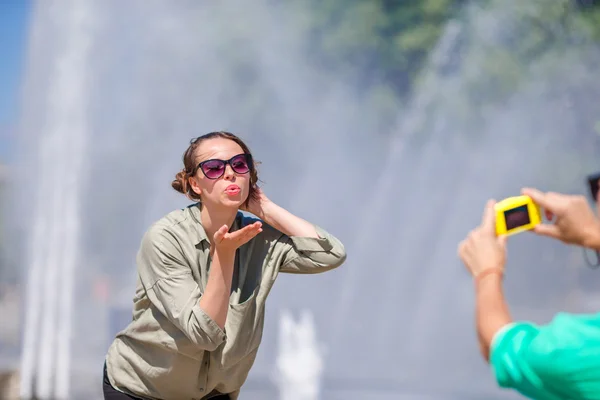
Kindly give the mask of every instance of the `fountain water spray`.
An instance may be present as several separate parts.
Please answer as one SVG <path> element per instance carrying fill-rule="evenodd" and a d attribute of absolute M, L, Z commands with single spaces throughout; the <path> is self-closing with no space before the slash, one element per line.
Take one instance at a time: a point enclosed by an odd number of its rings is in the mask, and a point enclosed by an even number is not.
<path fill-rule="evenodd" d="M 38 142 L 39 164 L 34 167 L 38 183 L 34 215 L 34 231 L 29 251 L 32 257 L 28 273 L 23 348 L 22 353 L 20 394 L 22 399 L 69 399 L 69 384 L 70 374 L 72 307 L 75 268 L 78 263 L 80 227 L 80 198 L 83 182 L 83 158 L 88 125 L 86 110 L 86 72 L 90 39 L 89 31 L 90 3 L 74 1 L 59 10 L 51 7 L 45 10 L 58 15 L 56 27 L 64 37 L 62 50 L 50 65 L 49 89 L 45 98 L 45 118 L 41 128 L 44 133 Z"/>
<path fill-rule="evenodd" d="M 311 312 L 305 309 L 301 313 L 300 318 L 296 321 L 288 310 L 282 310 L 279 326 L 279 343 L 276 364 L 276 374 L 274 379 L 278 386 L 281 400 L 316 400 L 320 398 L 322 374 L 324 369 L 322 345 L 318 341 L 314 318 Z"/>

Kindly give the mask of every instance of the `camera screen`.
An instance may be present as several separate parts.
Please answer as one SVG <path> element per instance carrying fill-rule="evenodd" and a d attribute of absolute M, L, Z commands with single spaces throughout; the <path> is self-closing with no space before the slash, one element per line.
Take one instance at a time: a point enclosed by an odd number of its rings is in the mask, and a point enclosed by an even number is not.
<path fill-rule="evenodd" d="M 517 207 L 510 210 L 505 211 L 504 214 L 506 222 L 506 226 L 507 230 L 511 230 L 530 223 L 530 220 L 527 205 L 522 205 L 524 206 Z"/>

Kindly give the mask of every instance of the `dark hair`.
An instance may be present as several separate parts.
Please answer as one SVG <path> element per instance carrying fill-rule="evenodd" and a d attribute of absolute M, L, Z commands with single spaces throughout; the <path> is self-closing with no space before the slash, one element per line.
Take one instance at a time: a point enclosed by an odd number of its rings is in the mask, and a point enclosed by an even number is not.
<path fill-rule="evenodd" d="M 197 171 L 196 154 L 196 150 L 200 145 L 204 141 L 215 138 L 220 138 L 232 140 L 240 146 L 244 153 L 251 154 L 247 145 L 237 136 L 229 132 L 223 131 L 217 131 L 208 133 L 191 140 L 189 146 L 183 154 L 183 161 L 184 167 L 181 171 L 177 173 L 171 185 L 175 190 L 187 196 L 190 200 L 199 201 L 201 196 L 194 192 L 189 182 L 189 178 L 195 175 Z M 245 204 L 247 205 L 249 201 L 257 196 L 257 188 L 258 176 L 256 166 L 256 162 L 252 161 L 250 172 L 250 188 L 249 195 Z"/>

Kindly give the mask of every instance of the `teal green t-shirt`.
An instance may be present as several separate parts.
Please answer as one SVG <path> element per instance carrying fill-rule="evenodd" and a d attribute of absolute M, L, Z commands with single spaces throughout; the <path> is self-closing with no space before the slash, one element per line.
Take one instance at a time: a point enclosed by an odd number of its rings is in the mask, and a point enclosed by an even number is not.
<path fill-rule="evenodd" d="M 579 315 L 560 313 L 547 325 L 539 326 L 525 322 L 517 322 L 506 326 L 496 334 L 491 346 L 490 364 L 499 385 L 505 388 L 511 388 L 532 399 L 539 400 L 600 400 L 600 314 L 583 314 Z"/>

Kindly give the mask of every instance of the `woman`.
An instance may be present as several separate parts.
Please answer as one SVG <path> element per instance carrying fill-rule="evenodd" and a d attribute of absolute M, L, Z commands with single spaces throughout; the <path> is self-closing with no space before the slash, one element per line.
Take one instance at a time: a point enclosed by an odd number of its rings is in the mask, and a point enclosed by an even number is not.
<path fill-rule="evenodd" d="M 137 259 L 138 281 L 134 299 L 133 319 L 127 328 L 117 335 L 106 356 L 104 387 L 104 399 L 236 399 L 255 359 L 262 336 L 266 298 L 280 272 L 299 273 L 320 273 L 337 267 L 345 261 L 346 253 L 340 241 L 320 228 L 294 215 L 270 201 L 257 186 L 257 171 L 248 147 L 236 136 L 227 132 L 213 132 L 193 140 L 183 156 L 184 167 L 172 184 L 173 188 L 198 202 L 182 210 L 173 211 L 151 226 L 143 238 Z M 260 220 L 244 216 L 239 209 L 255 214 Z"/>
<path fill-rule="evenodd" d="M 504 297 L 502 281 L 506 259 L 506 236 L 496 237 L 494 204 L 491 200 L 486 207 L 481 225 L 469 234 L 459 246 L 459 256 L 474 278 L 475 286 L 477 334 L 482 355 L 490 363 L 495 379 L 501 387 L 513 389 L 530 398 L 538 400 L 600 400 L 600 314 L 578 314 L 560 313 L 549 323 L 541 326 L 525 321 L 513 321 Z M 544 209 L 548 219 L 554 219 L 554 223 L 540 224 L 533 229 L 534 233 L 560 240 L 565 243 L 600 250 L 600 220 L 596 217 L 583 196 L 573 196 L 556 193 L 543 193 L 535 189 L 524 189 L 523 193 Z"/>

